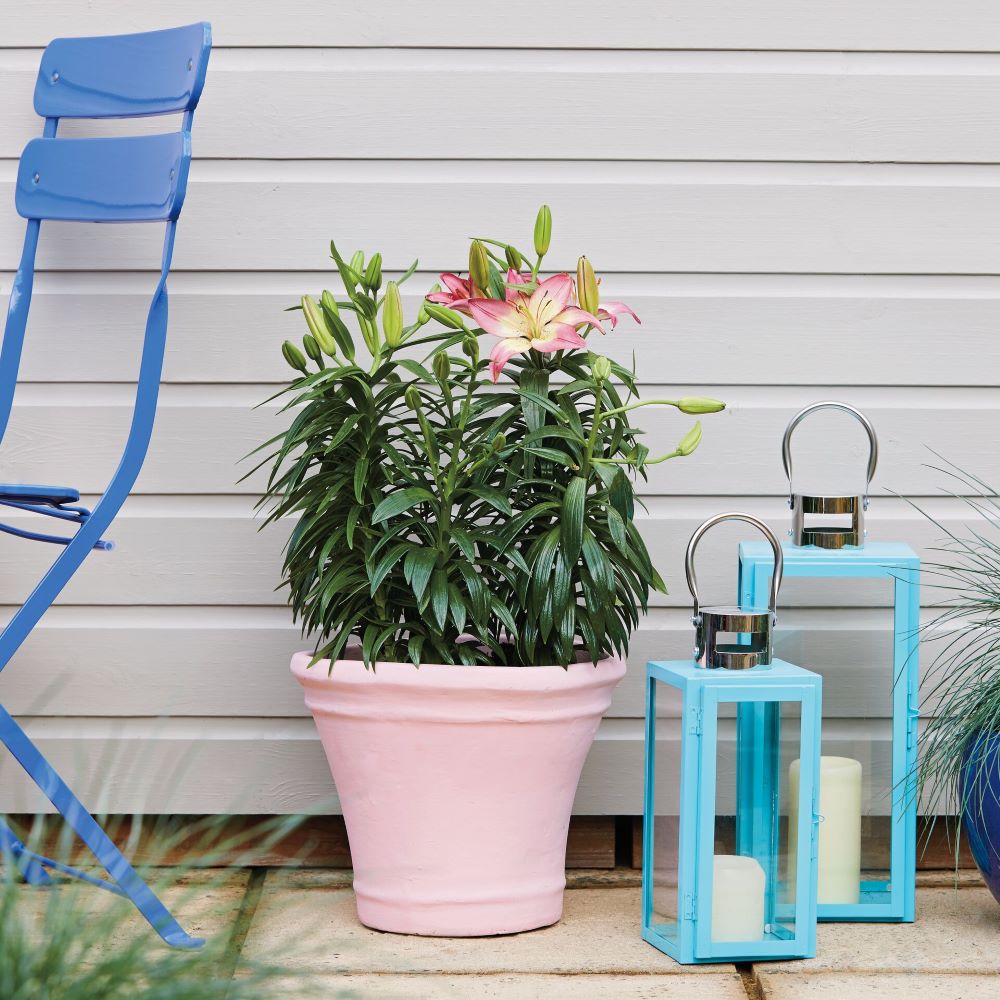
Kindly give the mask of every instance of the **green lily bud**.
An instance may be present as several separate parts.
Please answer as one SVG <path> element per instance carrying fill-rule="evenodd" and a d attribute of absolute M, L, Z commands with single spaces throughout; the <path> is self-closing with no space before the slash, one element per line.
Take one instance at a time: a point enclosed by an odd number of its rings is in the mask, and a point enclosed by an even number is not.
<path fill-rule="evenodd" d="M 592 362 L 592 372 L 595 378 L 602 382 L 610 377 L 612 369 L 611 360 L 604 356 L 599 356 Z"/>
<path fill-rule="evenodd" d="M 297 346 L 290 341 L 286 340 L 282 345 L 282 353 L 287 363 L 294 369 L 306 374 L 308 370 L 306 360 L 304 356 Z"/>
<path fill-rule="evenodd" d="M 726 405 L 724 402 L 704 397 L 684 397 L 677 401 L 676 406 L 682 412 L 689 414 L 701 414 L 718 412 L 724 410 Z"/>
<path fill-rule="evenodd" d="M 576 289 L 580 307 L 586 311 L 596 315 L 599 305 L 599 294 L 597 280 L 592 265 L 586 256 L 581 256 L 578 261 L 576 277 Z"/>
<path fill-rule="evenodd" d="M 360 275 L 364 272 L 365 265 L 364 260 L 364 255 L 362 251 L 358 250 L 353 255 L 349 263 L 351 270 Z"/>
<path fill-rule="evenodd" d="M 485 245 L 478 240 L 474 240 L 470 246 L 469 261 L 469 272 L 471 280 L 475 288 L 484 291 L 488 288 L 489 280 L 489 260 Z"/>
<path fill-rule="evenodd" d="M 398 285 L 391 281 L 387 284 L 383 308 L 382 323 L 386 344 L 391 348 L 397 348 L 402 341 L 403 329 L 403 318 L 402 307 Z"/>
<path fill-rule="evenodd" d="M 310 333 L 303 336 L 303 344 L 307 356 L 315 363 L 322 365 L 322 353 L 316 340 Z"/>
<path fill-rule="evenodd" d="M 439 380 L 444 381 L 449 378 L 451 369 L 450 359 L 444 351 L 440 351 L 434 357 L 432 364 L 433 371 L 435 375 Z"/>
<path fill-rule="evenodd" d="M 448 328 L 459 330 L 464 329 L 464 320 L 458 313 L 446 307 L 436 303 L 425 303 L 424 309 L 430 317 L 436 320 Z"/>
<path fill-rule="evenodd" d="M 479 352 L 479 343 L 477 338 L 473 336 L 467 336 L 462 343 L 462 350 L 465 355 L 470 358 L 474 365 L 478 364 L 480 355 Z"/>
<path fill-rule="evenodd" d="M 421 299 L 421 304 L 418 310 L 417 317 L 418 324 L 423 325 L 429 321 L 430 317 L 426 308 L 426 301 Z M 441 287 L 439 283 L 435 283 L 427 294 L 433 294 L 441 291 Z"/>
<path fill-rule="evenodd" d="M 523 261 L 519 252 L 512 246 L 505 246 L 505 256 L 509 267 L 518 272 L 520 271 Z"/>
<path fill-rule="evenodd" d="M 698 446 L 702 437 L 702 427 L 699 420 L 681 440 L 678 444 L 676 450 L 677 454 L 681 456 L 689 456 Z"/>
<path fill-rule="evenodd" d="M 404 396 L 406 403 L 412 410 L 416 411 L 420 409 L 421 401 L 420 394 L 416 387 L 411 384 L 405 391 Z"/>
<path fill-rule="evenodd" d="M 541 257 L 548 252 L 551 240 L 552 222 L 551 210 L 546 204 L 539 209 L 536 219 L 534 231 L 534 245 L 536 253 Z"/>
<path fill-rule="evenodd" d="M 308 295 L 304 295 L 301 300 L 301 304 L 307 325 L 311 333 L 324 353 L 332 357 L 336 355 L 336 343 L 323 312 L 316 300 Z"/>
<path fill-rule="evenodd" d="M 495 452 L 500 452 L 505 448 L 507 443 L 505 435 L 502 433 L 497 433 L 492 442 L 492 447 Z"/>
<path fill-rule="evenodd" d="M 377 291 L 381 286 L 381 270 L 382 258 L 380 253 L 375 253 L 369 262 L 363 277 L 363 282 L 368 289 L 372 291 Z"/>
<path fill-rule="evenodd" d="M 333 294 L 329 290 L 324 290 L 321 295 L 320 302 L 324 310 L 333 316 L 339 316 L 339 307 Z"/>

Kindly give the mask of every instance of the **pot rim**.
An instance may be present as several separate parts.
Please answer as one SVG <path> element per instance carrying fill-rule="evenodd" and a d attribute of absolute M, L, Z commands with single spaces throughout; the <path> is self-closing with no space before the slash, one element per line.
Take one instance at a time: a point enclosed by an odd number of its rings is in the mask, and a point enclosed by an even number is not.
<path fill-rule="evenodd" d="M 319 661 L 309 669 L 310 652 L 299 652 L 293 655 L 289 669 L 303 688 L 306 705 L 314 715 L 366 718 L 374 713 L 384 720 L 413 721 L 418 720 L 462 723 L 493 721 L 530 722 L 591 717 L 599 718 L 607 709 L 614 689 L 625 674 L 625 661 L 616 656 L 601 660 L 596 667 L 589 661 L 568 666 L 477 668 L 454 665 L 377 662 L 374 671 L 366 669 L 360 660 L 337 660 L 331 672 L 328 661 Z"/>
<path fill-rule="evenodd" d="M 372 681 L 383 680 L 406 686 L 436 686 L 473 688 L 548 687 L 554 683 L 560 686 L 590 686 L 587 681 L 601 685 L 608 682 L 609 676 L 625 672 L 625 660 L 616 654 L 602 658 L 595 664 L 587 657 L 567 666 L 549 665 L 527 667 L 505 666 L 468 666 L 464 664 L 422 663 L 419 667 L 408 661 L 376 661 L 372 669 L 366 668 L 359 656 L 338 659 L 332 663 L 329 659 L 320 660 L 311 666 L 307 666 L 313 655 L 310 651 L 299 651 L 292 655 L 290 669 L 304 686 L 313 686 L 317 682 L 323 686 L 335 681 L 334 676 L 345 682 Z M 523 684 L 511 683 L 517 679 L 524 680 Z M 348 650 L 358 650 L 353 645 Z"/>

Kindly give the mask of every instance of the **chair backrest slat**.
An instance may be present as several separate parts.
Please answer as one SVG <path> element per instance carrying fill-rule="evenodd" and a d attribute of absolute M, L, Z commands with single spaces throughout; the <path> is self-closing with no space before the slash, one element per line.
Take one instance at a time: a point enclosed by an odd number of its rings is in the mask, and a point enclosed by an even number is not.
<path fill-rule="evenodd" d="M 211 45 L 210 26 L 205 22 L 178 28 L 128 35 L 57 39 L 50 43 L 43 54 L 34 96 L 34 108 L 39 115 L 49 118 L 112 118 L 146 116 L 191 111 L 197 104 L 203 88 Z"/>
<path fill-rule="evenodd" d="M 177 219 L 183 202 L 191 153 L 189 132 L 178 132 L 158 135 L 77 139 L 37 138 L 28 143 L 20 159 L 15 198 L 17 211 L 23 218 L 102 222 L 144 222 Z"/>

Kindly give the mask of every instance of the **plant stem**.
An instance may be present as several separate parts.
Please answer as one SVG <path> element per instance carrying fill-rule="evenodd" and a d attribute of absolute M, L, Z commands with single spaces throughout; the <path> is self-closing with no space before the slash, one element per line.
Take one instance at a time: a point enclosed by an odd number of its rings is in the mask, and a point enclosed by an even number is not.
<path fill-rule="evenodd" d="M 586 480 L 589 476 L 593 458 L 593 453 L 602 418 L 602 404 L 604 393 L 603 382 L 595 396 L 595 402 L 592 427 L 588 439 L 580 473 Z"/>
<path fill-rule="evenodd" d="M 619 407 L 606 412 L 605 416 L 611 416 L 629 412 L 642 407 L 652 405 L 662 405 L 677 406 L 679 401 L 662 399 L 655 400 L 647 400 L 624 406 Z"/>

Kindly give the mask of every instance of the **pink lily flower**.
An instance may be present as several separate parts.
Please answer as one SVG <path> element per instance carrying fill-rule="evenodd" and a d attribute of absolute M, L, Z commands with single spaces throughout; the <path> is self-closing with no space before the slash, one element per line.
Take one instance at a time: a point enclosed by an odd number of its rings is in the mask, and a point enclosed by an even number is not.
<path fill-rule="evenodd" d="M 620 301 L 603 301 L 600 304 L 597 314 L 601 320 L 609 322 L 612 330 L 614 330 L 621 315 L 630 315 L 636 322 L 641 324 L 641 320 L 628 305 Z"/>
<path fill-rule="evenodd" d="M 589 323 L 603 332 L 598 317 L 572 304 L 574 293 L 573 280 L 566 274 L 559 274 L 542 281 L 530 295 L 517 292 L 511 301 L 473 298 L 468 302 L 471 315 L 483 330 L 501 338 L 491 353 L 490 371 L 493 382 L 497 381 L 505 364 L 513 355 L 533 349 L 547 354 L 565 349 L 586 348 L 586 342 L 576 328 Z"/>
<path fill-rule="evenodd" d="M 471 278 L 464 279 L 453 273 L 448 272 L 440 274 L 440 278 L 447 290 L 428 294 L 425 299 L 429 302 L 443 305 L 455 311 L 469 315 L 469 300 L 482 293 L 472 284 Z"/>

